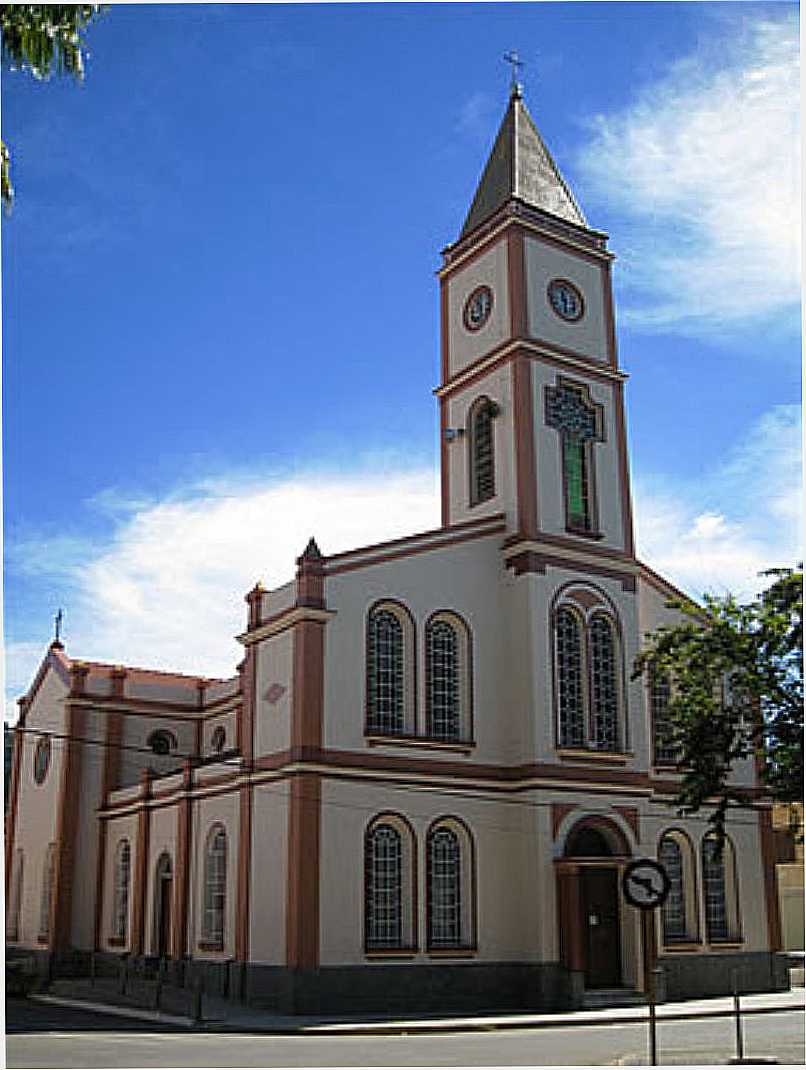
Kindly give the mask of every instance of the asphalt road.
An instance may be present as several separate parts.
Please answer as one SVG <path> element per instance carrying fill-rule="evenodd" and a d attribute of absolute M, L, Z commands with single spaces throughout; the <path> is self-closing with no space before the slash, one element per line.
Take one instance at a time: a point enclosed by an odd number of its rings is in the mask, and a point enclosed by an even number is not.
<path fill-rule="evenodd" d="M 646 1065 L 647 1061 L 647 1030 L 645 1025 L 576 1026 L 534 1030 L 524 1029 L 482 1033 L 454 1033 L 420 1036 L 366 1037 L 260 1036 L 241 1034 L 193 1033 L 144 1023 L 70 1009 L 9 1000 L 7 1006 L 7 1067 L 53 1068 L 316 1066 L 339 1066 Z M 724 1064 L 734 1053 L 733 1025 L 728 1018 L 660 1025 L 659 1029 L 659 1064 Z M 804 1064 L 804 1018 L 801 1012 L 784 1012 L 745 1020 L 745 1048 L 747 1056 L 776 1056 L 782 1064 Z"/>

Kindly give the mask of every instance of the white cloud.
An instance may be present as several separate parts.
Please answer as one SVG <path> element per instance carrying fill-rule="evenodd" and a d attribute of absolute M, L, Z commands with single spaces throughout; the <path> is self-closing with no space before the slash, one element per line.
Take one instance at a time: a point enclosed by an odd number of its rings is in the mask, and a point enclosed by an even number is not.
<path fill-rule="evenodd" d="M 793 566 L 802 556 L 801 407 L 780 406 L 765 414 L 724 462 L 702 473 L 698 479 L 685 483 L 670 481 L 662 475 L 639 474 L 635 482 L 635 505 L 639 555 L 649 565 L 695 597 L 707 592 L 720 595 L 730 591 L 742 598 L 751 598 L 764 584 L 757 574 L 768 567 Z"/>
<path fill-rule="evenodd" d="M 46 581 L 45 562 L 53 570 L 53 580 L 64 583 L 64 569 L 71 595 L 66 607 L 65 638 L 68 653 L 78 657 L 212 675 L 232 675 L 243 651 L 232 638 L 245 627 L 244 595 L 259 578 L 269 587 L 284 583 L 295 575 L 295 560 L 313 534 L 326 554 L 439 526 L 438 494 L 432 470 L 426 469 L 407 473 L 380 470 L 347 476 L 308 475 L 241 485 L 219 481 L 196 486 L 169 500 L 146 503 L 111 494 L 103 497 L 103 510 L 119 519 L 114 537 L 76 563 L 69 544 L 66 554 L 55 553 L 53 542 L 29 539 L 16 551 L 13 568 L 24 573 L 35 570 Z M 36 644 L 11 642 L 6 649 L 10 689 L 20 694 L 29 684 L 44 647 Z"/>
<path fill-rule="evenodd" d="M 608 203 L 619 214 L 619 231 L 625 238 L 621 263 L 627 290 L 620 320 L 626 324 L 684 331 L 715 329 L 797 309 L 800 293 L 799 43 L 797 13 L 740 15 L 733 8 L 731 26 L 674 66 L 659 80 L 643 90 L 635 103 L 620 114 L 596 116 L 592 139 L 582 154 L 581 166 L 590 194 Z"/>

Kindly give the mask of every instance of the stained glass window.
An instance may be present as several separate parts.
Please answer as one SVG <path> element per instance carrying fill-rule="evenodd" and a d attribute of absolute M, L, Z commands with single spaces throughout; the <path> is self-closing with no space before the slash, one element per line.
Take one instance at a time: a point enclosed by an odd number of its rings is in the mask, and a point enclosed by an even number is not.
<path fill-rule="evenodd" d="M 650 678 L 650 698 L 654 745 L 654 761 L 658 764 L 676 764 L 679 756 L 678 749 L 674 742 L 672 726 L 668 716 L 668 709 L 671 696 L 671 690 L 668 677 L 660 673 L 653 673 Z"/>
<path fill-rule="evenodd" d="M 589 530 L 590 526 L 590 516 L 585 442 L 565 436 L 563 444 L 563 451 L 567 520 L 569 526 Z"/>
<path fill-rule="evenodd" d="M 226 892 L 226 835 L 223 828 L 219 827 L 209 836 L 205 860 L 204 881 L 204 904 L 202 934 L 204 940 L 215 943 L 223 943 L 225 898 Z"/>
<path fill-rule="evenodd" d="M 404 730 L 404 641 L 402 624 L 396 614 L 386 609 L 379 609 L 372 612 L 368 626 L 368 730 L 384 734 L 402 734 Z"/>
<path fill-rule="evenodd" d="M 659 853 L 659 861 L 664 867 L 670 879 L 670 889 L 669 894 L 662 908 L 662 916 L 664 941 L 668 943 L 684 940 L 688 937 L 686 917 L 685 894 L 683 876 L 683 859 L 680 844 L 672 837 L 666 835 L 661 842 Z"/>
<path fill-rule="evenodd" d="M 720 855 L 716 840 L 712 837 L 708 837 L 703 842 L 702 846 L 706 925 L 708 942 L 726 941 L 729 937 L 729 929 L 726 898 L 725 869 L 725 855 L 729 849 L 726 843 Z"/>
<path fill-rule="evenodd" d="M 597 749 L 606 750 L 617 750 L 617 726 L 618 690 L 616 671 L 615 639 L 611 623 L 605 616 L 597 615 L 590 624 L 593 737 Z"/>
<path fill-rule="evenodd" d="M 459 840 L 455 832 L 448 828 L 440 827 L 430 833 L 428 841 L 429 881 L 428 889 L 429 901 L 429 947 L 455 947 L 461 945 L 461 860 Z"/>
<path fill-rule="evenodd" d="M 560 745 L 566 747 L 583 747 L 585 740 L 581 625 L 575 614 L 570 610 L 561 608 L 557 611 L 555 624 L 558 692 Z"/>
<path fill-rule="evenodd" d="M 426 631 L 427 682 L 428 690 L 428 732 L 432 737 L 443 740 L 458 740 L 461 734 L 460 708 L 459 641 L 456 628 L 445 620 L 437 620 L 428 625 Z"/>
<path fill-rule="evenodd" d="M 557 430 L 561 436 L 563 476 L 566 510 L 566 520 L 568 527 L 589 531 L 593 526 L 588 459 L 588 443 L 601 438 L 596 407 L 588 402 L 583 388 L 562 383 L 556 387 L 546 389 L 546 423 Z"/>
<path fill-rule="evenodd" d="M 365 848 L 365 941 L 368 949 L 396 948 L 402 946 L 402 846 L 400 832 L 389 824 L 378 824 L 367 833 Z"/>
<path fill-rule="evenodd" d="M 493 416 L 494 408 L 492 404 L 487 398 L 482 398 L 472 409 L 470 434 L 471 462 L 471 504 L 476 504 L 493 497 L 495 493 L 494 470 Z"/>
<path fill-rule="evenodd" d="M 119 940 L 125 940 L 127 932 L 128 910 L 130 878 L 130 846 L 127 840 L 124 840 L 118 845 L 115 862 L 113 909 L 113 936 Z"/>

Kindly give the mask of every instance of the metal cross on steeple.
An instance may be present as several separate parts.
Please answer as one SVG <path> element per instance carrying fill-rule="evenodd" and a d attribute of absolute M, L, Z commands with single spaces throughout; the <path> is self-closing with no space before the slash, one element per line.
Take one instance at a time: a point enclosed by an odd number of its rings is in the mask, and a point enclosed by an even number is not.
<path fill-rule="evenodd" d="M 55 617 L 55 642 L 60 642 L 61 630 L 62 623 L 63 619 L 63 612 L 60 607 Z"/>
<path fill-rule="evenodd" d="M 519 69 L 525 65 L 523 61 L 519 58 L 518 52 L 514 49 L 503 55 L 504 61 L 510 63 L 512 68 L 511 83 L 511 92 L 519 94 L 522 87 L 518 80 Z"/>

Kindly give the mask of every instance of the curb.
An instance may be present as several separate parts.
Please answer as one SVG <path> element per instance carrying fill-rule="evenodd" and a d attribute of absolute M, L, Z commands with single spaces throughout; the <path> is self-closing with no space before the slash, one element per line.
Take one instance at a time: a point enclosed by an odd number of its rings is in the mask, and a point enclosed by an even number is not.
<path fill-rule="evenodd" d="M 148 1010 L 106 1004 L 77 999 L 72 999 L 42 994 L 32 994 L 28 998 L 39 1002 L 112 1015 L 122 1017 L 182 1026 L 191 1027 L 195 1024 L 192 1019 Z"/>

